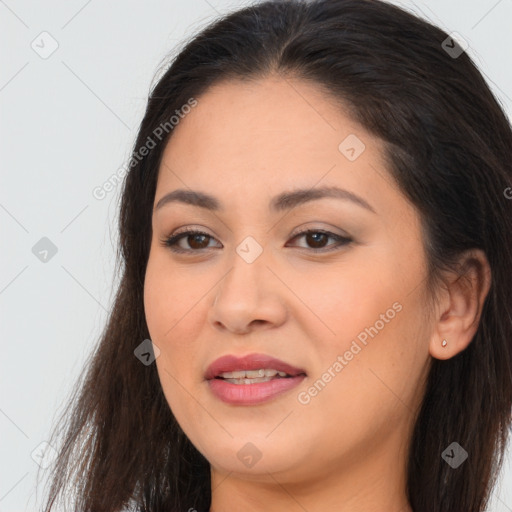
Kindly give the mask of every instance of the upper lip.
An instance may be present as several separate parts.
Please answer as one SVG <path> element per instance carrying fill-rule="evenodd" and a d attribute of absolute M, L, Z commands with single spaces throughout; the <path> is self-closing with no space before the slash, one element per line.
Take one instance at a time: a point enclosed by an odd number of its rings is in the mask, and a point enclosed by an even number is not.
<path fill-rule="evenodd" d="M 304 370 L 293 366 L 280 360 L 265 354 L 260 354 L 254 353 L 242 357 L 238 357 L 234 355 L 225 355 L 215 360 L 207 369 L 205 375 L 206 380 L 212 379 L 224 372 L 228 372 L 240 370 L 274 369 L 278 371 L 284 372 L 292 376 L 306 373 Z"/>

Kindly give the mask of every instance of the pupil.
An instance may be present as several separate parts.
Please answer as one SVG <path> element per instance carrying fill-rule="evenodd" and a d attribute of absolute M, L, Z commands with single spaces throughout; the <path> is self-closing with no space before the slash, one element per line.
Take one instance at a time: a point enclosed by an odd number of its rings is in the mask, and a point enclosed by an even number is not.
<path fill-rule="evenodd" d="M 201 242 L 198 243 L 200 244 L 195 244 L 195 242 L 199 239 L 204 239 L 208 238 L 208 235 L 198 234 L 193 234 L 195 235 L 191 235 L 192 240 L 194 240 L 194 242 L 189 244 L 191 247 L 200 248 L 205 248 L 201 246 Z M 199 245 L 199 247 L 196 246 Z"/>
<path fill-rule="evenodd" d="M 326 237 L 327 235 L 324 233 L 313 233 L 306 236 L 313 238 L 313 245 L 314 247 L 318 246 L 322 246 L 322 239 Z M 318 237 L 320 237 L 320 240 L 318 240 Z"/>

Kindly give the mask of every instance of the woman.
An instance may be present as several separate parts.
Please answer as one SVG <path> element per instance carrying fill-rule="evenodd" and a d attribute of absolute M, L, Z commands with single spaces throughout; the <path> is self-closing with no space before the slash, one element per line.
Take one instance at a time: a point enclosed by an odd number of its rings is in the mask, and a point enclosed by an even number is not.
<path fill-rule="evenodd" d="M 183 48 L 151 93 L 134 148 L 123 193 L 119 219 L 123 275 L 111 316 L 73 404 L 46 508 L 48 512 L 67 484 L 76 490 L 74 510 L 213 511 L 329 510 L 396 512 L 484 511 L 501 463 L 511 421 L 512 391 L 512 204 L 510 200 L 512 133 L 508 120 L 463 47 L 445 32 L 388 3 L 362 0 L 266 1 L 227 15 L 202 31 Z"/>

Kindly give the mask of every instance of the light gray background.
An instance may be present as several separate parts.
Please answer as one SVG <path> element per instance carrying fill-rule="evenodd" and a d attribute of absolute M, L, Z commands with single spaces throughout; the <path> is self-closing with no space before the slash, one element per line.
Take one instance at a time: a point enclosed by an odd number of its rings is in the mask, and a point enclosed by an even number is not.
<path fill-rule="evenodd" d="M 101 201 L 92 197 L 93 188 L 100 186 L 127 161 L 153 78 L 164 56 L 219 14 L 244 4 L 228 0 L 113 1 L 86 0 L 56 1 L 0 0 L 0 35 L 3 48 L 0 58 L 0 120 L 1 168 L 0 207 L 2 258 L 0 281 L 1 332 L 0 459 L 0 512 L 39 510 L 42 484 L 36 496 L 36 457 L 89 352 L 97 342 L 113 298 L 117 210 L 120 186 Z M 457 31 L 469 44 L 468 53 L 473 57 L 510 116 L 512 99 L 512 0 L 420 1 L 399 3 L 450 32 Z M 512 512 L 512 460 L 510 453 L 488 511 Z M 59 251 L 45 263 L 36 258 L 31 249 L 43 237 L 49 238 Z M 39 45 L 39 51 L 51 49 L 51 38 L 39 35 L 46 30 L 58 44 L 57 50 L 44 60 L 30 45 Z"/>

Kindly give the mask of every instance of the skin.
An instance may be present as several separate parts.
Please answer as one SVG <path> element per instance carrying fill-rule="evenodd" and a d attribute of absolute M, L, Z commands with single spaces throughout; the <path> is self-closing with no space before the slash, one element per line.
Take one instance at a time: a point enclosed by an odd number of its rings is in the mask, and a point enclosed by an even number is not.
<path fill-rule="evenodd" d="M 405 493 L 405 466 L 409 439 L 432 358 L 448 359 L 465 349 L 474 336 L 491 276 L 484 254 L 473 250 L 467 287 L 448 274 L 435 308 L 427 312 L 426 263 L 418 213 L 392 181 L 384 161 L 382 143 L 346 115 L 318 86 L 298 80 L 272 76 L 252 82 L 227 81 L 216 85 L 198 99 L 198 104 L 176 127 L 162 157 L 154 205 L 167 193 L 179 188 L 198 190 L 217 197 L 224 209 L 216 212 L 174 201 L 153 212 L 153 235 L 144 288 L 145 313 L 151 338 L 160 351 L 156 363 L 164 394 L 177 420 L 193 444 L 210 461 L 212 481 L 212 511 L 278 511 L 411 512 Z M 214 397 L 203 377 L 207 367 L 217 358 L 230 353 L 240 356 L 255 352 L 268 354 L 307 371 L 306 380 L 298 387 L 262 404 L 247 406 L 227 404 Z M 276 214 L 269 209 L 270 198 L 284 191 L 330 185 L 344 188 L 366 199 L 375 213 L 347 200 L 325 197 Z M 359 334 L 382 318 L 389 319 L 349 362 L 305 405 L 298 400 L 350 347 Z M 213 237 L 200 240 L 185 236 L 178 244 L 190 253 L 174 253 L 161 242 L 180 228 L 195 228 Z M 298 229 L 326 230 L 354 240 L 329 252 L 313 252 L 314 247 L 336 248 L 337 240 L 293 236 Z M 365 150 L 352 162 L 337 147 L 351 133 L 365 143 Z M 250 235 L 264 250 L 251 264 L 238 255 L 235 249 Z M 245 465 L 236 455 L 250 441 L 262 456 L 251 468 Z M 396 302 L 402 307 L 390 320 L 385 314 Z"/>

